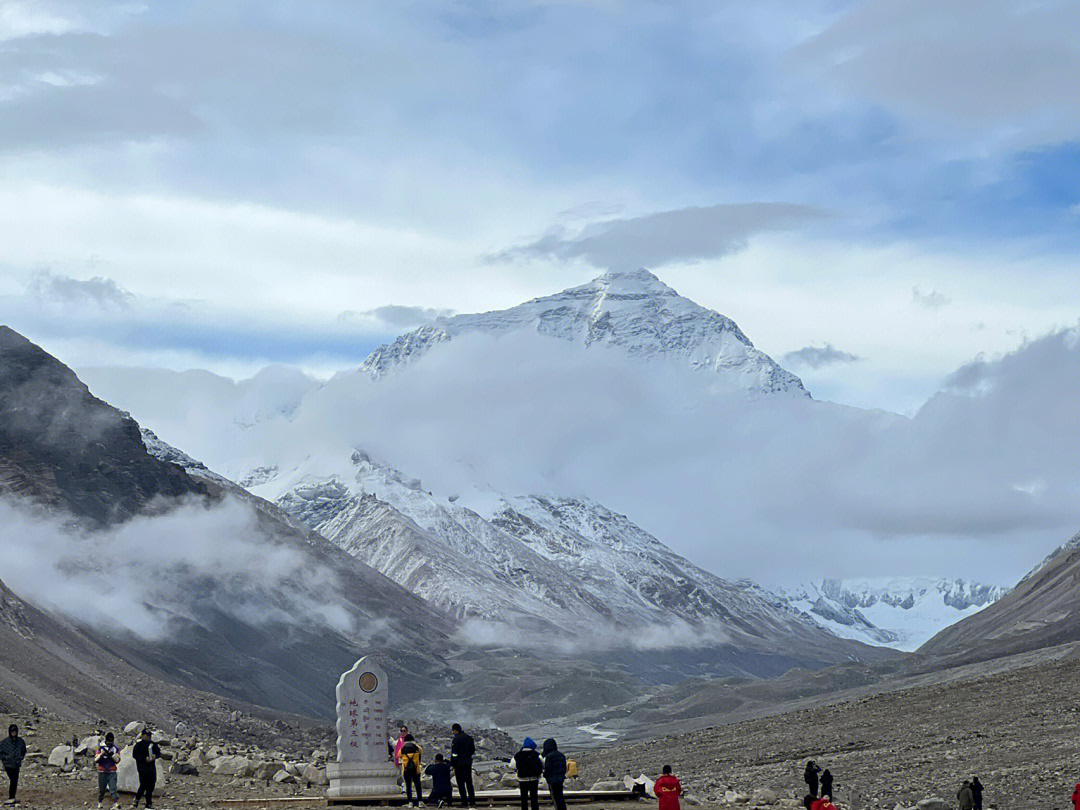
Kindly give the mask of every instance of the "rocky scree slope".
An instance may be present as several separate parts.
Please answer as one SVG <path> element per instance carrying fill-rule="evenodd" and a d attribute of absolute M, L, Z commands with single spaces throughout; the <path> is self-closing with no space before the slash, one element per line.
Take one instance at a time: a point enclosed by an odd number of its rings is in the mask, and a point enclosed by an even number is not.
<path fill-rule="evenodd" d="M 1022 580 L 1013 589 L 987 608 L 941 631 L 919 648 L 919 652 L 953 661 L 984 660 L 1080 640 L 1080 533 L 1061 546 Z"/>
<path fill-rule="evenodd" d="M 173 461 L 184 460 L 162 443 L 150 443 L 167 461 L 148 453 L 138 423 L 91 395 L 69 368 L 7 327 L 0 328 L 0 495 L 56 530 L 70 549 L 68 563 L 83 573 L 95 571 L 115 529 L 136 516 L 145 535 L 138 571 L 131 571 L 128 558 L 112 559 L 100 587 L 113 592 L 137 591 L 117 613 L 147 609 L 169 628 L 162 638 L 135 634 L 122 623 L 87 622 L 93 610 L 71 617 L 82 633 L 137 670 L 162 679 L 275 708 L 324 716 L 332 712 L 335 680 L 357 658 L 357 651 L 374 646 L 384 651 L 388 669 L 399 676 L 398 699 L 407 700 L 445 683 L 453 674 L 440 659 L 451 647 L 452 620 L 444 613 L 339 549 L 274 506 L 193 465 L 194 476 Z M 182 507 L 213 509 L 235 501 L 247 516 L 241 538 L 255 557 L 218 576 L 188 565 L 157 561 L 155 521 Z M 323 605 L 334 614 L 333 622 L 297 614 L 298 606 Z M 36 645 L 62 645 L 47 633 L 68 620 L 46 625 L 29 640 Z M 267 576 L 263 564 L 269 559 L 293 561 L 294 568 Z M 7 585 L 18 595 L 23 583 L 8 579 Z M 39 669 L 24 672 L 28 684 Z M 18 615 L 5 608 L 4 619 Z"/>
<path fill-rule="evenodd" d="M 629 272 L 608 272 L 583 285 L 499 311 L 442 317 L 375 350 L 360 367 L 359 372 L 379 377 L 422 356 L 433 346 L 469 332 L 498 335 L 526 328 L 559 339 L 578 342 L 585 346 L 603 345 L 620 347 L 630 355 L 639 358 L 677 358 L 696 369 L 712 371 L 750 392 L 771 394 L 785 392 L 800 396 L 808 396 L 800 380 L 755 347 L 732 320 L 681 296 L 646 269 Z"/>

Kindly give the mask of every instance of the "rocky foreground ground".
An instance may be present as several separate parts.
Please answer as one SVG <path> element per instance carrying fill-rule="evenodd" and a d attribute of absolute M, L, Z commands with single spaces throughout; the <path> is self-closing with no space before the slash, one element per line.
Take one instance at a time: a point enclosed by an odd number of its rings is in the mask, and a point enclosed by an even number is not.
<path fill-rule="evenodd" d="M 790 804 L 803 794 L 802 771 L 809 758 L 832 771 L 840 802 L 873 809 L 957 807 L 956 795 L 962 780 L 978 775 L 986 787 L 983 806 L 1003 810 L 1071 810 L 1070 793 L 1080 778 L 1080 654 L 1072 651 L 1067 658 L 979 677 L 977 667 L 969 678 L 908 688 L 648 741 L 629 743 L 588 755 L 583 761 L 583 775 L 598 778 L 613 774 L 656 774 L 663 764 L 672 764 L 689 791 L 704 801 L 754 806 L 752 795 L 763 788 Z M 947 800 L 944 805 L 917 804 L 934 796 Z"/>

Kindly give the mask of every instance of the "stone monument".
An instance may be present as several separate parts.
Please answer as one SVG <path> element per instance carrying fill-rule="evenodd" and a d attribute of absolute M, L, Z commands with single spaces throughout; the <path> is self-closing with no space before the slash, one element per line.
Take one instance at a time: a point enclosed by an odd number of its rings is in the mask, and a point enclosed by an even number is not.
<path fill-rule="evenodd" d="M 388 681 L 385 671 L 369 656 L 365 656 L 340 677 L 336 690 L 337 706 L 337 761 L 328 763 L 326 772 L 329 779 L 328 798 L 346 798 L 379 795 L 395 796 L 400 792 L 397 783 L 398 773 L 388 750 Z"/>

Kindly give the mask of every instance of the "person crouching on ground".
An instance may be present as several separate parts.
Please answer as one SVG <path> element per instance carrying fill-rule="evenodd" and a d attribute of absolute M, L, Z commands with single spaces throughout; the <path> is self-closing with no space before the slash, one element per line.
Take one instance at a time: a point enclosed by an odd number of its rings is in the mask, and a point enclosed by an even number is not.
<path fill-rule="evenodd" d="M 566 804 L 564 794 L 564 783 L 566 778 L 567 766 L 566 756 L 558 750 L 556 741 L 551 737 L 544 741 L 543 749 L 544 775 L 556 810 L 566 810 Z"/>
<path fill-rule="evenodd" d="M 134 745 L 131 757 L 135 760 L 139 784 L 132 807 L 138 807 L 139 800 L 145 796 L 145 809 L 151 810 L 153 801 L 153 793 L 156 785 L 157 769 L 157 761 L 161 755 L 160 746 L 153 742 L 150 729 L 144 728 L 141 733 L 140 740 Z"/>
<path fill-rule="evenodd" d="M 12 723 L 8 729 L 8 735 L 0 743 L 0 762 L 3 766 L 9 780 L 8 798 L 5 804 L 14 805 L 18 801 L 16 796 L 21 765 L 26 755 L 26 743 L 18 734 L 18 726 Z"/>
<path fill-rule="evenodd" d="M 98 808 L 101 810 L 103 800 L 107 790 L 115 802 L 114 808 L 119 808 L 120 804 L 117 786 L 117 769 L 121 756 L 120 751 L 114 743 L 114 736 L 112 732 L 108 732 L 96 751 L 94 760 L 98 773 Z"/>
<path fill-rule="evenodd" d="M 831 796 L 826 794 L 812 803 L 812 810 L 837 810 L 831 800 Z"/>
<path fill-rule="evenodd" d="M 414 807 L 423 806 L 421 785 L 422 749 L 415 741 L 411 734 L 407 734 L 399 751 L 402 775 L 405 785 L 407 802 L 411 803 Z M 414 799 L 413 792 L 414 787 L 416 792 Z"/>
<path fill-rule="evenodd" d="M 451 770 L 449 764 L 444 761 L 444 756 L 440 753 L 435 755 L 433 763 L 425 769 L 425 774 L 432 778 L 431 791 L 428 798 L 428 803 L 435 803 L 439 808 L 452 805 Z"/>
<path fill-rule="evenodd" d="M 659 801 L 659 810 L 680 810 L 680 797 L 682 793 L 681 783 L 673 774 L 671 765 L 664 765 L 662 771 L 662 775 L 656 780 L 653 790 Z"/>
<path fill-rule="evenodd" d="M 516 754 L 514 758 L 519 784 L 522 810 L 532 810 L 539 810 L 538 793 L 539 779 L 544 769 L 543 763 L 536 749 L 536 742 L 526 736 L 521 750 Z"/>

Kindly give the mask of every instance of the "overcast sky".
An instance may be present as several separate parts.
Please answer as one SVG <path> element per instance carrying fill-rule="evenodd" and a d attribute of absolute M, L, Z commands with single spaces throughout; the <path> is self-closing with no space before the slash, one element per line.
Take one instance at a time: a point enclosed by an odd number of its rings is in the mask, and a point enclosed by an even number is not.
<path fill-rule="evenodd" d="M 2 0 L 0 21 L 0 318 L 72 365 L 139 364 L 246 375 L 271 362 L 291 363 L 318 374 L 358 364 L 375 344 L 440 312 L 491 310 L 579 283 L 610 267 L 645 264 L 682 293 L 735 319 L 753 342 L 802 377 L 815 397 L 912 413 L 960 366 L 1076 322 L 1080 312 L 1080 5 L 1074 2 L 916 1 L 653 4 L 613 2 L 494 3 L 60 3 Z"/>

